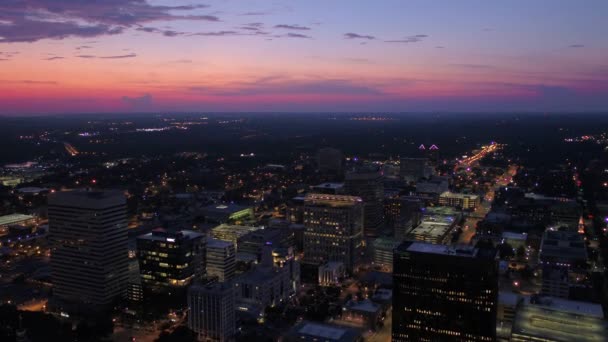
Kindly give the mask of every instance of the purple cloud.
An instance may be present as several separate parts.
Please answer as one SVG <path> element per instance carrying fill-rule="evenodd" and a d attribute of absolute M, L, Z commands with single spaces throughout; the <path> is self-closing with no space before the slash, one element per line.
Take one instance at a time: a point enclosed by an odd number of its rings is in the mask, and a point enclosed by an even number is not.
<path fill-rule="evenodd" d="M 230 36 L 239 35 L 239 33 L 235 31 L 219 31 L 215 32 L 201 32 L 189 34 L 192 36 Z"/>
<path fill-rule="evenodd" d="M 246 12 L 239 15 L 243 16 L 261 16 L 269 14 L 268 12 Z"/>
<path fill-rule="evenodd" d="M 568 46 L 571 48 L 581 48 L 585 47 L 585 45 L 579 44 L 575 44 Z"/>
<path fill-rule="evenodd" d="M 27 80 L 0 80 L 0 82 L 4 83 L 19 84 L 38 85 L 54 85 L 59 84 L 55 81 L 47 81 Z"/>
<path fill-rule="evenodd" d="M 210 95 L 223 96 L 250 96 L 274 94 L 287 95 L 294 95 L 298 94 L 309 95 L 326 95 L 330 94 L 337 95 L 383 95 L 382 91 L 366 85 L 360 85 L 348 80 L 339 79 L 317 80 L 294 80 L 282 77 L 271 76 L 244 83 L 236 84 L 233 89 L 223 90 L 211 89 L 207 87 L 200 87 L 194 86 L 187 89 L 191 91 L 205 93 Z"/>
<path fill-rule="evenodd" d="M 50 61 L 64 59 L 64 57 L 58 56 L 54 56 L 52 57 L 44 58 L 44 60 Z"/>
<path fill-rule="evenodd" d="M 309 39 L 313 38 L 307 35 L 294 33 L 287 33 L 286 35 L 280 36 L 279 37 L 295 38 L 299 38 Z"/>
<path fill-rule="evenodd" d="M 84 55 L 79 55 L 75 57 L 77 57 L 87 59 L 119 59 L 132 58 L 138 56 L 134 53 L 130 53 L 132 54 L 119 55 L 107 56 Z"/>
<path fill-rule="evenodd" d="M 423 39 L 429 37 L 428 35 L 424 34 L 419 34 L 417 35 L 407 36 L 402 39 L 392 40 L 387 40 L 384 42 L 393 43 L 415 43 L 423 41 Z"/>
<path fill-rule="evenodd" d="M 280 25 L 276 25 L 273 27 L 278 29 L 297 30 L 311 30 L 311 28 L 303 26 L 297 25 L 292 25 L 282 24 L 278 24 Z"/>
<path fill-rule="evenodd" d="M 376 37 L 369 35 L 362 35 L 354 33 L 345 33 L 344 36 L 345 39 L 361 39 L 372 40 L 376 39 Z"/>
<path fill-rule="evenodd" d="M 6 24 L 0 25 L 0 43 L 21 42 L 33 42 L 43 39 L 62 39 L 70 37 L 93 37 L 103 35 L 112 35 L 122 33 L 126 29 L 149 22 L 179 20 L 188 20 L 218 22 L 220 18 L 210 15 L 178 14 L 174 12 L 186 12 L 209 7 L 205 5 L 173 6 L 151 5 L 145 0 L 109 0 L 99 1 L 77 0 L 12 0 L 0 2 L 0 21 Z"/>

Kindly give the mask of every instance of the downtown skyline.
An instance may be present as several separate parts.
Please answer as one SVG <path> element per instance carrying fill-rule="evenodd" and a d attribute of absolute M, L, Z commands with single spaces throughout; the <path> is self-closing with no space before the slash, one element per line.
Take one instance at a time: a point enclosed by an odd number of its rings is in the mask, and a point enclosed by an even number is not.
<path fill-rule="evenodd" d="M 603 36 L 608 26 L 604 19 L 608 9 L 608 3 L 601 1 L 513 1 L 501 3 L 478 1 L 449 2 L 399 1 L 368 2 L 324 1 L 177 1 L 109 0 L 96 2 L 59 0 L 10 0 L 0 5 L 0 115 L 187 111 L 256 112 L 305 112 L 386 111 L 390 112 L 479 111 L 605 111 L 608 107 L 608 43 Z"/>

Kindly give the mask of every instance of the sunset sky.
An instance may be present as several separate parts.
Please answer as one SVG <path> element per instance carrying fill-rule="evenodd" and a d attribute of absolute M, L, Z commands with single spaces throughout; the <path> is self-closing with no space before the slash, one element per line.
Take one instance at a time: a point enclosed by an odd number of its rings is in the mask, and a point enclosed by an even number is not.
<path fill-rule="evenodd" d="M 342 112 L 383 111 L 387 112 L 454 111 L 608 111 L 608 0 L 418 1 L 394 0 L 211 1 L 186 0 L 1 0 L 0 5 L 0 114 L 9 115 L 56 113 L 220 111 L 257 112 L 302 112 L 315 111 Z"/>

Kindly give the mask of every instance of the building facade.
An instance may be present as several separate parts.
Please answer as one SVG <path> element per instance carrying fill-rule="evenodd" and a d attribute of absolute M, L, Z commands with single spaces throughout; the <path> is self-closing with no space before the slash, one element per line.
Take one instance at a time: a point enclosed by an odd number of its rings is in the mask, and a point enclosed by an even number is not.
<path fill-rule="evenodd" d="M 137 252 L 142 283 L 143 288 L 155 292 L 166 292 L 175 289 L 184 288 L 191 284 L 195 279 L 201 277 L 205 271 L 205 236 L 200 233 L 185 230 L 173 232 L 159 228 L 137 238 Z"/>
<path fill-rule="evenodd" d="M 495 251 L 469 247 L 455 248 L 449 246 L 407 241 L 395 249 L 393 279 L 394 284 L 393 301 L 393 320 L 392 341 L 495 341 L 498 291 L 498 270 Z"/>
<path fill-rule="evenodd" d="M 577 232 L 569 231 L 559 231 L 547 230 L 543 235 L 540 248 L 539 259 L 542 270 L 542 284 L 541 293 L 542 295 L 568 299 L 570 296 L 570 288 L 574 286 L 577 278 L 585 278 L 587 271 L 587 249 L 582 235 Z"/>
<path fill-rule="evenodd" d="M 54 286 L 53 297 L 61 302 L 59 306 L 75 304 L 75 310 L 109 307 L 115 300 L 126 297 L 128 274 L 128 243 L 126 205 L 124 193 L 111 191 L 63 191 L 48 196 L 49 236 L 52 250 L 51 255 L 51 274 Z"/>
<path fill-rule="evenodd" d="M 352 196 L 310 194 L 306 196 L 304 211 L 304 262 L 313 265 L 320 265 L 330 261 L 338 261 L 343 262 L 347 270 L 352 271 L 358 261 L 363 248 L 363 207 L 361 198 Z"/>
<path fill-rule="evenodd" d="M 207 276 L 212 277 L 217 277 L 219 282 L 223 282 L 232 279 L 234 276 L 236 268 L 236 252 L 234 244 L 230 242 L 214 239 L 208 239 L 207 242 L 206 258 Z"/>
<path fill-rule="evenodd" d="M 384 225 L 384 207 L 383 203 L 384 197 L 384 191 L 383 178 L 382 174 L 376 171 L 368 170 L 362 170 L 364 171 L 348 172 L 345 178 L 345 192 L 349 195 L 358 196 L 363 200 L 364 214 L 364 233 L 368 236 L 376 236 L 380 233 Z"/>
<path fill-rule="evenodd" d="M 401 158 L 400 163 L 400 175 L 405 181 L 410 182 L 415 182 L 422 178 L 428 177 L 432 175 L 432 169 L 429 164 L 429 160 L 426 158 Z"/>
<path fill-rule="evenodd" d="M 202 285 L 197 284 L 190 287 L 188 291 L 188 326 L 197 336 L 198 341 L 215 342 L 233 341 L 236 330 L 236 314 L 234 290 L 231 284 L 227 283 L 210 283 L 212 284 Z"/>
<path fill-rule="evenodd" d="M 456 193 L 448 192 L 443 192 L 439 197 L 439 204 L 443 206 L 459 207 L 465 210 L 475 210 L 480 204 L 480 197 L 477 195 Z"/>

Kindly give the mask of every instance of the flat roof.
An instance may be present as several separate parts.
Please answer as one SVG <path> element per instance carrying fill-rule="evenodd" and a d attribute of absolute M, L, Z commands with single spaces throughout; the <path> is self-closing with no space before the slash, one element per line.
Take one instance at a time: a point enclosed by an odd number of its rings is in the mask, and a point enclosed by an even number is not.
<path fill-rule="evenodd" d="M 325 202 L 323 201 L 332 202 L 332 201 L 339 202 L 350 202 L 355 203 L 362 202 L 362 198 L 355 196 L 339 195 L 325 194 L 307 194 L 304 200 L 308 202 L 311 201 L 316 201 Z"/>
<path fill-rule="evenodd" d="M 342 338 L 346 332 L 346 329 L 335 326 L 331 326 L 326 324 L 312 323 L 309 322 L 304 324 L 298 331 L 299 333 L 314 336 L 335 340 L 338 340 Z"/>
<path fill-rule="evenodd" d="M 72 190 L 60 191 L 49 194 L 48 199 L 49 206 L 63 206 L 80 208 L 85 209 L 103 209 L 118 205 L 124 205 L 126 202 L 126 198 L 123 191 L 115 190 L 102 190 L 80 189 Z"/>
<path fill-rule="evenodd" d="M 16 190 L 17 192 L 22 193 L 30 193 L 30 194 L 34 193 L 34 194 L 50 190 L 46 188 L 36 187 L 24 187 Z"/>
<path fill-rule="evenodd" d="M 8 225 L 17 223 L 28 220 L 34 219 L 34 216 L 22 214 L 10 214 L 8 215 L 0 216 L 0 225 Z"/>
<path fill-rule="evenodd" d="M 474 257 L 477 251 L 474 247 L 468 246 L 463 246 L 457 249 L 451 246 L 434 244 L 418 242 L 413 242 L 406 250 L 410 252 L 427 253 L 433 254 L 452 255 L 459 255 L 469 257 Z"/>
<path fill-rule="evenodd" d="M 435 237 L 440 237 L 444 235 L 451 229 L 451 225 L 447 223 L 439 222 L 434 222 L 424 221 L 409 233 L 411 235 L 421 235 Z"/>
<path fill-rule="evenodd" d="M 211 213 L 231 214 L 244 210 L 249 209 L 252 207 L 238 205 L 236 204 L 231 203 L 227 204 L 216 204 L 207 206 L 202 208 L 202 210 Z"/>
<path fill-rule="evenodd" d="M 379 237 L 372 242 L 373 247 L 377 248 L 386 249 L 391 249 L 391 250 L 398 246 L 398 245 L 402 242 L 392 237 Z"/>
<path fill-rule="evenodd" d="M 393 291 L 389 289 L 388 289 L 381 288 L 377 289 L 375 294 L 372 297 L 372 299 L 383 300 L 388 300 L 392 299 Z"/>
<path fill-rule="evenodd" d="M 169 240 L 174 239 L 172 240 L 183 238 L 189 239 L 193 239 L 198 238 L 204 236 L 204 234 L 188 230 L 174 231 L 176 232 L 167 231 L 161 228 L 154 229 L 154 231 L 137 237 L 139 239 L 146 240 L 161 241 L 165 242 L 166 241 L 172 242 Z"/>
<path fill-rule="evenodd" d="M 476 199 L 480 196 L 473 194 L 455 193 L 447 191 L 440 194 L 440 197 L 447 197 L 458 198 L 465 199 L 463 198 Z"/>
<path fill-rule="evenodd" d="M 506 239 L 515 240 L 527 240 L 527 234 L 525 233 L 518 233 L 505 231 L 505 232 L 502 233 L 502 238 Z"/>
<path fill-rule="evenodd" d="M 598 318 L 601 319 L 605 318 L 601 304 L 570 300 L 554 297 L 537 297 L 535 303 L 533 303 L 533 297 L 527 297 L 525 303 L 528 305 L 541 306 L 553 310 Z"/>
<path fill-rule="evenodd" d="M 541 242 L 540 255 L 541 259 L 548 258 L 575 258 L 583 260 L 587 258 L 586 246 L 582 236 L 578 232 L 560 231 L 555 231 L 547 230 L 544 234 Z"/>
<path fill-rule="evenodd" d="M 395 250 L 403 252 L 410 252 L 426 254 L 447 255 L 459 257 L 474 258 L 480 257 L 485 258 L 493 257 L 491 254 L 469 245 L 447 245 L 435 244 L 417 241 L 406 241 Z"/>
<path fill-rule="evenodd" d="M 233 233 L 236 235 L 243 235 L 249 232 L 251 232 L 264 228 L 252 226 L 238 225 L 225 224 L 221 224 L 211 229 L 211 233 Z"/>
<path fill-rule="evenodd" d="M 552 302 L 548 305 L 542 304 L 529 304 L 527 303 L 518 309 L 513 323 L 512 336 L 530 336 L 553 341 L 605 341 L 606 336 L 608 336 L 608 324 L 600 313 L 602 307 L 598 304 L 595 304 L 565 300 L 554 298 L 550 298 Z"/>
<path fill-rule="evenodd" d="M 235 245 L 233 243 L 228 241 L 217 239 L 212 238 L 208 238 L 207 241 L 207 247 L 218 248 L 224 248 Z"/>
<path fill-rule="evenodd" d="M 315 188 L 334 189 L 339 189 L 343 187 L 344 185 L 344 183 L 326 182 L 324 183 L 322 183 L 312 187 Z"/>
<path fill-rule="evenodd" d="M 461 211 L 449 206 L 436 206 L 432 207 L 425 207 L 422 211 L 424 216 L 455 216 L 461 214 Z"/>
<path fill-rule="evenodd" d="M 350 310 L 361 311 L 369 312 L 370 313 L 374 313 L 378 312 L 381 308 L 380 305 L 374 303 L 368 299 L 360 301 L 354 302 L 356 301 L 349 301 L 346 305 L 345 307 Z"/>

